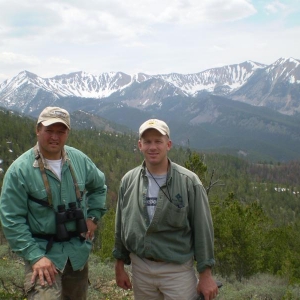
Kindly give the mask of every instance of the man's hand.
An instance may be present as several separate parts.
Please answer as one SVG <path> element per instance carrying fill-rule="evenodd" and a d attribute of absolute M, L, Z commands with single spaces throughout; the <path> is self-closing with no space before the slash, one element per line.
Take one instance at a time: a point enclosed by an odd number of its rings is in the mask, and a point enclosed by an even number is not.
<path fill-rule="evenodd" d="M 32 266 L 33 273 L 31 279 L 31 283 L 34 284 L 38 276 L 40 283 L 43 287 L 45 284 L 45 279 L 49 285 L 52 285 L 55 281 L 55 275 L 58 274 L 58 270 L 57 272 L 55 265 L 48 259 L 49 258 L 43 257 Z"/>
<path fill-rule="evenodd" d="M 205 271 L 199 274 L 199 280 L 198 284 L 197 289 L 198 294 L 202 293 L 204 297 L 205 300 L 211 300 L 215 298 L 217 296 L 218 292 L 218 288 L 216 283 L 212 276 L 210 267 L 209 269 L 208 267 Z"/>
<path fill-rule="evenodd" d="M 86 222 L 88 230 L 85 236 L 85 238 L 91 240 L 91 242 L 94 238 L 94 235 L 97 228 L 97 226 L 92 220 L 88 218 Z"/>
<path fill-rule="evenodd" d="M 116 282 L 118 286 L 126 290 L 131 289 L 132 289 L 132 285 L 129 277 L 124 268 L 124 262 L 121 260 L 117 260 L 115 264 L 115 270 Z"/>

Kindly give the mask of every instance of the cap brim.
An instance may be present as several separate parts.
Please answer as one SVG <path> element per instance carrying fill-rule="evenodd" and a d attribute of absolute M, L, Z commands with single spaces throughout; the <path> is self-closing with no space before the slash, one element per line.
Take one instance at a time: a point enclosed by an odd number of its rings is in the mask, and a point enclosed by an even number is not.
<path fill-rule="evenodd" d="M 56 118 L 51 118 L 53 119 L 49 119 L 44 121 L 39 122 L 41 123 L 45 126 L 49 126 L 56 123 L 61 123 L 65 125 L 65 127 L 66 125 L 69 130 L 70 128 L 70 127 L 67 123 L 60 119 Z"/>
<path fill-rule="evenodd" d="M 141 132 L 140 132 L 139 136 L 141 137 L 144 133 L 146 131 L 149 129 L 154 129 L 161 133 L 163 135 L 169 135 L 164 131 L 163 130 L 156 128 L 158 127 L 148 127 L 145 129 Z"/>

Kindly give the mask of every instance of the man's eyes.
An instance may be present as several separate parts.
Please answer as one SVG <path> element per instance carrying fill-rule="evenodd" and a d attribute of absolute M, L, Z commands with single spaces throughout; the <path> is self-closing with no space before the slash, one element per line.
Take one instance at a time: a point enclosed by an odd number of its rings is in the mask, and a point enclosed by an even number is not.
<path fill-rule="evenodd" d="M 59 135 L 63 135 L 66 134 L 66 131 L 58 131 L 56 132 L 52 130 L 47 130 L 45 131 L 49 134 L 55 134 L 55 133 Z"/>
<path fill-rule="evenodd" d="M 159 144 L 163 142 L 160 140 L 156 140 L 158 141 L 154 141 L 154 143 Z M 149 141 L 144 141 L 144 144 L 150 144 L 153 142 Z"/>

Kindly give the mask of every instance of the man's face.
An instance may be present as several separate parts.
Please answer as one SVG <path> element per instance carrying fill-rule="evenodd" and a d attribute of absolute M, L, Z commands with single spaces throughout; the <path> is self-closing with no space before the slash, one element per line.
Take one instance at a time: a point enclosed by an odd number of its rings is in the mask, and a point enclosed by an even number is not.
<path fill-rule="evenodd" d="M 61 152 L 63 148 L 68 137 L 69 131 L 67 127 L 62 123 L 55 123 L 49 126 L 44 126 L 41 124 L 38 126 L 36 132 L 40 150 L 43 156 L 47 159 L 53 160 L 57 160 L 61 158 Z"/>
<path fill-rule="evenodd" d="M 139 148 L 143 154 L 146 162 L 146 164 L 155 165 L 159 165 L 166 161 L 167 159 L 167 153 L 171 148 L 172 143 L 170 139 L 166 135 L 162 135 L 161 133 L 154 129 L 147 129 L 143 134 L 141 138 L 138 143 L 139 147 Z"/>

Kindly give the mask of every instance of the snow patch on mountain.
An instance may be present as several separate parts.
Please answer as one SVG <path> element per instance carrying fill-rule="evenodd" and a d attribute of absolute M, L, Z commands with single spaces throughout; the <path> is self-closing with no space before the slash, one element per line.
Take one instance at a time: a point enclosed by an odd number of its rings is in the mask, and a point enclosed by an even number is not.
<path fill-rule="evenodd" d="M 196 97 L 204 93 L 210 93 L 216 95 L 228 97 L 235 100 L 258 106 L 268 106 L 283 113 L 291 113 L 295 111 L 300 111 L 300 104 L 298 100 L 293 98 L 299 89 L 296 85 L 300 84 L 300 61 L 293 58 L 280 58 L 274 64 L 266 65 L 251 61 L 246 61 L 242 63 L 209 69 L 195 74 L 182 74 L 176 73 L 152 75 L 137 73 L 131 76 L 122 72 L 112 72 L 95 75 L 83 71 L 60 75 L 50 78 L 43 78 L 27 71 L 20 72 L 17 76 L 0 83 L 0 105 L 9 108 L 14 108 L 24 111 L 32 111 L 43 106 L 45 101 L 48 105 L 66 97 L 73 97 L 88 98 L 101 100 L 114 95 L 114 98 L 130 106 L 144 109 L 152 105 L 161 106 L 164 99 L 177 96 L 186 97 Z"/>

